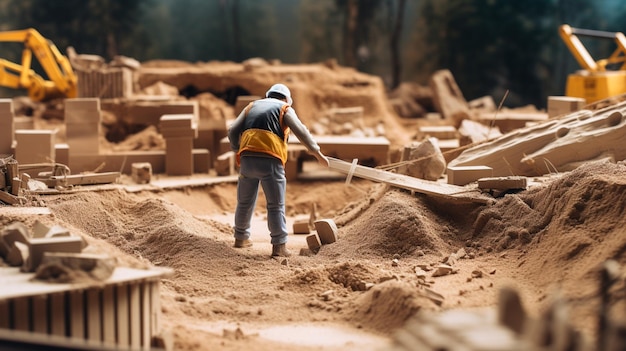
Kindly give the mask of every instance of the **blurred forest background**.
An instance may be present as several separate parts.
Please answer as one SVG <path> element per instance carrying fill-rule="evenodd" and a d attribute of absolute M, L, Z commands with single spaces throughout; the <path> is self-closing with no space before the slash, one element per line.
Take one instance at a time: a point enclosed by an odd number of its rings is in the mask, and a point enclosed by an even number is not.
<path fill-rule="evenodd" d="M 467 100 L 489 95 L 499 102 L 509 89 L 505 106 L 514 107 L 531 104 L 544 109 L 548 95 L 563 95 L 567 75 L 580 68 L 558 35 L 558 25 L 568 24 L 573 27 L 626 33 L 626 6 L 622 0 L 280 0 L 0 0 L 0 30 L 5 31 L 33 27 L 54 43 L 65 54 L 67 47 L 73 46 L 79 54 L 97 54 L 110 61 L 115 55 L 130 56 L 142 62 L 155 59 L 167 59 L 193 62 L 222 61 L 240 62 L 253 57 L 279 60 L 285 63 L 316 63 L 335 58 L 339 64 L 381 77 L 390 91 L 405 81 L 427 85 L 430 74 L 439 69 L 450 69 Z M 613 41 L 581 38 L 595 59 L 608 57 L 616 47 Z M 1 43 L 1 58 L 20 63 L 21 45 Z"/>

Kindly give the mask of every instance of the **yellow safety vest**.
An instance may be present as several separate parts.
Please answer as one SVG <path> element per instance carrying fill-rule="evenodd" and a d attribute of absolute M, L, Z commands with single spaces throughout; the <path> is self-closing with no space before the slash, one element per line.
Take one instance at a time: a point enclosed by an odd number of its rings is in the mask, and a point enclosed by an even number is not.
<path fill-rule="evenodd" d="M 287 161 L 288 156 L 287 147 L 287 143 L 290 130 L 283 122 L 283 116 L 290 105 L 286 104 L 281 107 L 279 118 L 279 122 L 284 135 L 284 139 L 281 139 L 278 135 L 271 131 L 263 129 L 253 128 L 245 130 L 241 135 L 240 140 L 240 147 L 236 157 L 237 163 L 239 166 L 242 152 L 247 151 L 264 153 L 280 159 L 284 166 Z M 246 118 L 254 102 L 251 102 L 245 109 L 245 114 Z"/>

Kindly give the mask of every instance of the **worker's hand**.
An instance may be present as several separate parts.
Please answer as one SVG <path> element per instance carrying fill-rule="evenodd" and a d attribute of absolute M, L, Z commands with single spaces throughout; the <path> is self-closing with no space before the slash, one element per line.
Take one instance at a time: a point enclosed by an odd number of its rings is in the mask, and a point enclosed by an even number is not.
<path fill-rule="evenodd" d="M 318 161 L 320 165 L 324 166 L 325 167 L 329 167 L 329 161 L 327 157 L 320 152 L 319 152 L 314 155 Z"/>

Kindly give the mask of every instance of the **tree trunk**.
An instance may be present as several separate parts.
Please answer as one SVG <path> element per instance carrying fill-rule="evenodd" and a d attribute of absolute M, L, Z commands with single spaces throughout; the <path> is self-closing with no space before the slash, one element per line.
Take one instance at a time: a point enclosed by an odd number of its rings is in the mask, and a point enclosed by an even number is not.
<path fill-rule="evenodd" d="M 397 9 L 396 14 L 395 24 L 391 34 L 390 48 L 391 56 L 392 76 L 391 89 L 397 88 L 400 83 L 401 79 L 401 70 L 402 68 L 400 56 L 400 40 L 402 32 L 404 11 L 406 2 L 406 0 L 399 0 Z"/>
<path fill-rule="evenodd" d="M 343 48 L 345 65 L 351 67 L 356 67 L 357 64 L 355 52 L 355 47 L 358 16 L 358 0 L 348 0 L 347 4 L 346 15 L 346 28 L 344 34 L 344 42 Z"/>

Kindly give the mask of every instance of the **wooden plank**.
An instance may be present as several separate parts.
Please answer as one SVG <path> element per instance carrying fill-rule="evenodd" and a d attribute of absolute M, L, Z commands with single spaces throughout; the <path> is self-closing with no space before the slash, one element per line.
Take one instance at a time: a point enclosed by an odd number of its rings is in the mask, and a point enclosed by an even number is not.
<path fill-rule="evenodd" d="M 0 329 L 9 329 L 10 327 L 10 317 L 9 300 L 0 300 Z"/>
<path fill-rule="evenodd" d="M 85 331 L 84 298 L 83 291 L 79 290 L 69 292 L 69 300 L 70 329 L 70 337 L 74 338 L 83 339 L 85 338 Z"/>
<path fill-rule="evenodd" d="M 124 347 L 130 345 L 130 327 L 129 329 L 130 322 L 129 317 L 130 319 L 129 298 L 128 285 L 124 284 L 120 284 L 115 287 L 116 298 L 117 334 L 117 342 L 120 347 Z"/>
<path fill-rule="evenodd" d="M 94 341 L 102 341 L 102 326 L 101 303 L 101 289 L 97 288 L 94 288 L 87 290 L 86 295 L 87 301 L 86 305 L 87 333 L 87 339 Z"/>
<path fill-rule="evenodd" d="M 153 281 L 151 284 L 151 319 L 150 317 L 152 327 L 151 332 L 152 336 L 160 334 L 161 330 L 160 316 L 161 312 L 160 299 L 160 281 Z"/>
<path fill-rule="evenodd" d="M 151 323 L 150 319 L 151 315 L 151 283 L 148 281 L 143 281 L 140 283 L 141 289 L 141 343 L 144 349 L 149 349 L 151 344 Z"/>
<path fill-rule="evenodd" d="M 115 306 L 115 287 L 110 285 L 105 287 L 102 292 L 102 328 L 103 336 L 102 340 L 108 344 L 115 344 L 116 340 L 116 330 L 115 315 L 116 311 Z"/>
<path fill-rule="evenodd" d="M 130 345 L 132 349 L 139 349 L 141 345 L 141 322 L 140 318 L 141 314 L 140 295 L 140 289 L 138 284 L 132 284 L 132 282 L 129 286 L 129 308 L 130 314 L 129 318 L 130 328 Z"/>
<path fill-rule="evenodd" d="M 379 182 L 383 182 L 396 187 L 428 195 L 459 201 L 464 201 L 482 203 L 491 203 L 492 199 L 481 194 L 470 194 L 465 187 L 435 182 L 373 168 L 358 165 L 343 161 L 335 158 L 329 157 L 329 168 L 348 175 L 348 177 L 356 176 L 361 178 Z"/>
<path fill-rule="evenodd" d="M 52 284 L 41 281 L 33 280 L 34 273 L 22 273 L 19 268 L 13 267 L 0 267 L 0 286 L 3 286 L 0 290 L 0 300 L 26 296 L 34 296 L 42 294 L 47 294 L 87 288 L 93 284 Z M 112 276 L 103 283 L 107 285 L 115 285 L 136 280 L 157 280 L 173 273 L 173 270 L 168 268 L 156 267 L 149 269 L 136 269 L 124 267 L 116 267 Z"/>
<path fill-rule="evenodd" d="M 50 295 L 50 334 L 60 336 L 66 336 L 66 310 L 66 297 L 64 293 L 56 293 Z"/>
<path fill-rule="evenodd" d="M 21 297 L 13 300 L 13 317 L 14 329 L 24 331 L 30 331 L 30 313 L 29 308 L 30 302 L 30 298 L 26 297 Z"/>
<path fill-rule="evenodd" d="M 61 176 L 52 176 L 49 178 L 37 178 L 37 180 L 44 182 L 47 186 L 53 188 L 59 185 L 91 185 L 102 184 L 115 183 L 122 173 L 118 172 L 105 172 L 103 173 L 84 174 L 80 174 Z"/>
<path fill-rule="evenodd" d="M 49 326 L 49 316 L 48 305 L 49 297 L 46 295 L 41 295 L 39 296 L 32 297 L 32 304 L 31 317 L 33 325 L 33 331 L 37 333 L 48 334 Z"/>

